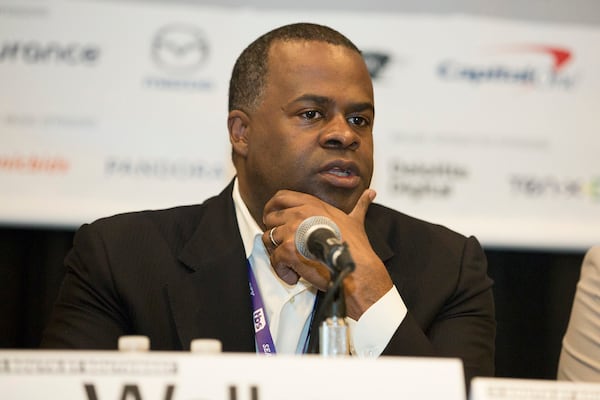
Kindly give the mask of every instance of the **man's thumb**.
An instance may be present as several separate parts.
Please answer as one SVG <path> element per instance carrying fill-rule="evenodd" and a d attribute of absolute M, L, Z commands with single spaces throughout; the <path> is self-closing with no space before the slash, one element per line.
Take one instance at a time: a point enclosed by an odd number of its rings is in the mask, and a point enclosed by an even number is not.
<path fill-rule="evenodd" d="M 376 195 L 375 191 L 371 189 L 366 189 L 362 194 L 354 208 L 349 215 L 359 218 L 364 221 L 365 216 L 369 206 L 373 201 Z"/>

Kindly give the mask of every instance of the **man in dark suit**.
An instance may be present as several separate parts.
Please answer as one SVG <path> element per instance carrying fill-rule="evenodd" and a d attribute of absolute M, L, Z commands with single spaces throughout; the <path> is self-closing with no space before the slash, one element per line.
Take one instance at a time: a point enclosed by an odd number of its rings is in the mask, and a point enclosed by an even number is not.
<path fill-rule="evenodd" d="M 331 276 L 325 264 L 301 256 L 293 240 L 299 225 L 311 216 L 324 216 L 336 223 L 355 260 L 356 268 L 343 282 L 352 354 L 359 356 L 400 355 L 461 357 L 467 377 L 493 374 L 495 324 L 491 282 L 486 273 L 486 259 L 477 240 L 372 203 L 376 193 L 369 188 L 373 170 L 373 142 L 374 102 L 371 78 L 358 49 L 346 37 L 327 27 L 311 24 L 293 24 L 276 29 L 255 40 L 237 59 L 230 82 L 228 126 L 236 177 L 221 194 L 200 205 L 119 215 L 84 225 L 77 233 L 72 250 L 66 259 L 67 274 L 42 343 L 43 347 L 114 349 L 120 335 L 139 334 L 149 336 L 153 350 L 188 349 L 193 338 L 218 338 L 225 351 L 303 353 L 318 339 L 318 322 L 314 316 Z"/>

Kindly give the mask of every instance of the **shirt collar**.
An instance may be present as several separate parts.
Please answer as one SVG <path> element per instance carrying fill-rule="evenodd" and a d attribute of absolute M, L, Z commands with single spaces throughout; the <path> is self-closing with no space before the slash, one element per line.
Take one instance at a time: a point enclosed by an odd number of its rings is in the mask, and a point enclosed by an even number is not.
<path fill-rule="evenodd" d="M 234 188 L 233 186 L 232 196 L 235 207 L 236 216 L 246 255 L 246 258 L 249 258 L 252 252 L 256 235 L 262 235 L 262 231 L 251 215 L 239 192 L 239 187 L 237 177 L 234 182 Z"/>
<path fill-rule="evenodd" d="M 264 257 L 268 261 L 268 255 L 262 244 L 262 239 L 259 237 L 262 236 L 263 232 L 251 215 L 240 194 L 237 178 L 235 178 L 232 196 L 235 208 L 235 212 L 247 259 L 249 259 L 253 252 L 254 246 L 258 246 Z M 313 286 L 302 277 L 296 285 L 287 285 L 278 278 L 281 285 L 286 287 L 289 292 L 294 292 L 301 291 L 308 287 Z M 274 277 L 276 276 L 273 270 L 269 268 Z"/>

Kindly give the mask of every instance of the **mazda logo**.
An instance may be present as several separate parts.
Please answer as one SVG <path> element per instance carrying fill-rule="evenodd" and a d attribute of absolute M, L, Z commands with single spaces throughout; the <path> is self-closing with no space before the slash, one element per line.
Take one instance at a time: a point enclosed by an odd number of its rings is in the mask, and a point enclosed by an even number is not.
<path fill-rule="evenodd" d="M 161 28 L 154 37 L 151 50 L 153 59 L 160 68 L 169 72 L 180 73 L 189 73 L 195 71 L 207 60 L 209 52 L 209 47 L 203 32 L 196 27 L 190 25 L 174 24 Z"/>

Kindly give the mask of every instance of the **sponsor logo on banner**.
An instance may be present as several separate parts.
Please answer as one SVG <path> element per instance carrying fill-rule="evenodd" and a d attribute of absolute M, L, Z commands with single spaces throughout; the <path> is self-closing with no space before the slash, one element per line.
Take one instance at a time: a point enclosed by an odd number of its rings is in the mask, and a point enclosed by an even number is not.
<path fill-rule="evenodd" d="M 364 59 L 371 77 L 376 80 L 381 76 L 386 66 L 390 60 L 390 55 L 386 53 L 382 52 L 374 51 L 362 51 L 363 60 Z"/>
<path fill-rule="evenodd" d="M 0 17 L 4 17 L 29 18 L 46 17 L 50 12 L 48 6 L 38 5 L 31 5 L 9 4 L 2 4 L 0 7 Z"/>
<path fill-rule="evenodd" d="M 431 163 L 419 161 L 392 160 L 389 164 L 389 177 L 388 188 L 393 195 L 408 197 L 416 200 L 448 198 L 453 195 L 457 183 L 463 181 L 469 176 L 469 172 L 467 168 L 454 162 L 441 162 Z"/>
<path fill-rule="evenodd" d="M 209 50 L 208 43 L 203 34 L 197 27 L 186 25 L 171 25 L 162 28 L 157 32 L 152 43 L 151 51 L 152 57 L 156 65 L 168 72 L 183 73 L 196 71 L 208 60 Z"/>
<path fill-rule="evenodd" d="M 165 75 L 160 75 L 145 77 L 143 81 L 144 87 L 160 90 L 199 91 L 209 91 L 213 86 L 213 80 L 192 78 L 196 74 L 205 66 L 210 57 L 210 47 L 208 39 L 200 28 L 192 25 L 174 23 L 158 29 L 150 43 L 150 56 L 157 69 Z"/>
<path fill-rule="evenodd" d="M 495 55 L 493 62 L 482 60 L 476 62 L 447 59 L 439 63 L 436 71 L 439 78 L 446 81 L 468 82 L 472 84 L 491 84 L 525 86 L 540 88 L 544 87 L 551 88 L 572 89 L 576 82 L 576 78 L 573 73 L 569 73 L 565 67 L 569 65 L 574 57 L 572 52 L 567 48 L 558 46 L 540 45 L 513 45 L 509 46 L 490 48 L 485 55 Z M 532 66 L 531 56 L 541 59 Z M 498 62 L 497 57 L 501 57 L 502 61 Z"/>
<path fill-rule="evenodd" d="M 0 154 L 0 172 L 36 174 L 64 174 L 68 173 L 71 167 L 67 158 L 60 156 L 53 156 L 33 154 L 25 155 L 8 155 Z"/>
<path fill-rule="evenodd" d="M 59 128 L 74 129 L 80 131 L 84 129 L 93 129 L 97 124 L 96 118 L 84 115 L 54 114 L 38 115 L 30 113 L 8 113 L 4 115 L 0 115 L 0 125 L 4 124 L 10 128 L 14 127 L 18 128 L 23 127 L 42 129 L 52 128 L 61 127 Z"/>
<path fill-rule="evenodd" d="M 101 51 L 98 45 L 73 42 L 43 41 L 32 40 L 5 40 L 0 43 L 0 64 L 15 63 L 20 63 L 32 65 L 49 65 L 78 66 L 94 66 L 99 62 Z"/>
<path fill-rule="evenodd" d="M 512 193 L 534 199 L 546 198 L 579 199 L 588 199 L 595 203 L 600 204 L 600 176 L 584 177 L 559 177 L 550 175 L 544 176 L 516 174 L 509 177 L 509 185 Z"/>
<path fill-rule="evenodd" d="M 198 179 L 203 180 L 222 180 L 225 173 L 225 168 L 221 163 L 213 164 L 207 162 L 201 161 L 158 159 L 135 159 L 127 157 L 110 157 L 105 160 L 104 172 L 107 177 L 119 177 L 161 179 L 188 180 Z"/>

